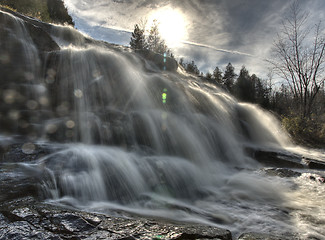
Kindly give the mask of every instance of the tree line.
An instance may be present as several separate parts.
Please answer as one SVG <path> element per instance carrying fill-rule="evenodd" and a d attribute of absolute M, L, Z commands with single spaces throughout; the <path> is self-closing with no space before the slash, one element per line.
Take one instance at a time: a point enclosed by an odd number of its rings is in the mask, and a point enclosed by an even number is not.
<path fill-rule="evenodd" d="M 270 80 L 267 80 L 260 78 L 255 74 L 250 75 L 248 71 L 245 66 L 242 67 L 238 76 L 235 72 L 235 67 L 230 63 L 225 67 L 224 73 L 217 65 L 212 73 L 208 72 L 205 75 L 199 70 L 194 61 L 189 62 L 185 63 L 183 57 L 179 61 L 179 65 L 182 66 L 185 71 L 199 76 L 204 80 L 214 84 L 226 90 L 233 95 L 240 101 L 258 104 L 265 108 L 269 108 L 271 104 L 272 85 Z"/>
<path fill-rule="evenodd" d="M 220 86 L 228 91 L 241 101 L 257 104 L 268 110 L 273 111 L 280 119 L 284 126 L 297 142 L 302 143 L 309 143 L 323 147 L 325 146 L 325 37 L 325 29 L 321 21 L 311 26 L 310 21 L 311 15 L 302 9 L 298 0 L 295 0 L 292 4 L 288 12 L 288 16 L 284 18 L 281 28 L 276 36 L 272 50 L 273 53 L 272 60 L 268 60 L 272 72 L 284 80 L 279 88 L 272 88 L 272 77 L 266 80 L 260 78 L 254 74 L 251 75 L 244 65 L 237 76 L 234 68 L 230 62 L 226 67 L 223 73 L 219 67 L 214 68 L 213 73 L 208 72 L 204 75 L 193 61 L 185 63 L 183 58 L 179 59 L 179 64 L 183 69 L 189 73 L 201 76 L 201 79 L 208 81 Z M 158 24 L 156 21 L 150 31 L 148 37 L 145 36 L 144 30 L 135 25 L 130 44 L 133 49 L 147 49 L 159 53 L 171 53 L 168 49 L 164 41 L 159 37 Z"/>
<path fill-rule="evenodd" d="M 131 48 L 135 50 L 149 50 L 156 53 L 163 54 L 173 57 L 173 55 L 169 48 L 167 46 L 164 39 L 160 36 L 159 27 L 159 23 L 157 20 L 153 20 L 153 22 L 148 34 L 146 34 L 145 23 L 145 22 L 140 23 L 142 24 L 135 24 L 130 43 Z"/>

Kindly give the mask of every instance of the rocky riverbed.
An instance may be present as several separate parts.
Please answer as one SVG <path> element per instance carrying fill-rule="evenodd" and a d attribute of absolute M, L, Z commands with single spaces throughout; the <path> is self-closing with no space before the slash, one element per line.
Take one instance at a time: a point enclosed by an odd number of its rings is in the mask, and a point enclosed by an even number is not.
<path fill-rule="evenodd" d="M 47 144 L 31 143 L 29 147 L 21 143 L 12 144 L 12 140 L 2 141 L 0 148 L 1 169 L 0 174 L 0 239 L 117 239 L 121 240 L 144 239 L 158 240 L 163 239 L 218 239 L 229 240 L 233 239 L 244 240 L 260 240 L 301 239 L 298 234 L 284 235 L 277 236 L 260 233 L 243 233 L 239 236 L 235 236 L 227 229 L 194 223 L 183 223 L 160 218 L 146 218 L 122 211 L 116 211 L 110 214 L 89 212 L 66 205 L 54 205 L 44 199 L 39 188 L 39 175 L 34 172 L 29 172 L 23 163 L 29 163 L 57 151 L 60 147 L 53 148 L 53 146 Z M 303 171 L 297 171 L 285 168 L 263 168 L 262 171 L 269 176 L 277 176 L 283 178 L 296 178 L 301 176 Z M 324 177 L 316 174 L 311 174 L 308 180 L 312 184 L 324 184 Z M 311 239 L 321 239 L 316 237 Z"/>

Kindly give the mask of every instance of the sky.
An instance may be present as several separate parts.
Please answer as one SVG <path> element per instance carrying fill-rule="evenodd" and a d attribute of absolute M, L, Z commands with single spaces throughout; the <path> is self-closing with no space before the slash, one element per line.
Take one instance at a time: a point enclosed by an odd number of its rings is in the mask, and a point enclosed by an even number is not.
<path fill-rule="evenodd" d="M 95 0 L 64 0 L 70 14 L 75 22 L 76 28 L 94 38 L 122 45 L 129 45 L 131 34 L 135 24 L 145 20 L 149 22 L 156 16 L 160 17 L 159 13 L 166 12 L 170 17 L 163 16 L 159 21 L 161 25 L 167 19 L 170 26 L 175 26 L 182 20 L 182 28 L 185 28 L 185 33 L 182 33 L 182 38 L 177 44 L 173 43 L 169 46 L 177 59 L 183 57 L 186 62 L 194 61 L 202 72 L 212 72 L 217 65 L 222 71 L 230 61 L 238 73 L 241 67 L 245 66 L 252 75 L 254 73 L 263 78 L 267 78 L 270 68 L 265 60 L 270 58 L 274 40 L 280 30 L 282 21 L 287 16 L 292 0 Z M 305 0 L 300 2 L 302 8 L 310 13 L 311 24 L 325 18 L 325 0 Z M 176 12 L 181 19 L 171 17 Z M 176 29 L 172 36 L 181 31 Z"/>

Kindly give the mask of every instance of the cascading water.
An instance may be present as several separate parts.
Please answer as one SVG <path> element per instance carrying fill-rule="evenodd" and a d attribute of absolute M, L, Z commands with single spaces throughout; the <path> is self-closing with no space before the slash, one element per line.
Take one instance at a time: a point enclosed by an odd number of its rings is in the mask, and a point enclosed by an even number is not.
<path fill-rule="evenodd" d="M 246 148 L 267 149 L 283 149 L 291 144 L 273 116 L 252 105 L 241 104 L 221 89 L 181 72 L 162 71 L 152 62 L 124 48 L 92 40 L 67 27 L 47 25 L 44 31 L 59 45 L 48 51 L 41 50 L 27 29 L 27 23 L 12 15 L 1 11 L 1 51 L 7 50 L 7 54 L 1 53 L 2 73 L 10 66 L 13 74 L 4 74 L 0 81 L 3 86 L 2 122 L 8 125 L 8 121 L 17 120 L 16 126 L 1 130 L 13 134 L 23 134 L 28 127 L 28 136 L 47 144 L 56 145 L 61 149 L 30 164 L 20 164 L 38 174 L 40 189 L 45 198 L 52 202 L 71 205 L 93 211 L 115 212 L 120 210 L 146 215 L 164 217 L 182 221 L 193 221 L 226 227 L 236 233 L 247 231 L 258 231 L 282 233 L 301 231 L 297 228 L 304 225 L 304 216 L 312 216 L 319 221 L 325 221 L 324 209 L 316 203 L 325 191 L 319 185 L 313 190 L 304 188 L 303 178 L 292 180 L 266 176 L 262 171 L 254 171 L 261 166 L 245 153 Z M 324 230 L 316 224 L 300 232 L 309 236 L 320 236 L 325 234 Z M 307 206 L 319 215 L 306 212 L 304 192 L 313 192 L 316 199 Z M 20 61 L 13 64 L 15 57 Z M 16 45 L 8 49 L 8 44 Z"/>

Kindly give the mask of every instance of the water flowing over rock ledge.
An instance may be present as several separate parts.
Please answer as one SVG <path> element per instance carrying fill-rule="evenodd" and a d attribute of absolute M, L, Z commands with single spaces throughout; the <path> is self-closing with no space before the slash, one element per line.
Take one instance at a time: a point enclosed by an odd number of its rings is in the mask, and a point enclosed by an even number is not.
<path fill-rule="evenodd" d="M 149 53 L 133 53 L 127 48 L 94 40 L 78 33 L 75 29 L 47 24 L 10 11 L 6 13 L 0 11 L 0 71 L 1 97 L 0 143 L 0 239 L 99 239 L 231 239 L 231 232 L 222 228 L 233 228 L 232 234 L 241 239 L 285 239 L 289 232 L 295 232 L 287 239 L 296 239 L 307 230 L 307 239 L 319 239 L 324 232 L 322 215 L 318 218 L 304 208 L 304 202 L 311 203 L 311 208 L 321 210 L 317 203 L 323 196 L 307 201 L 306 194 L 294 191 L 306 182 L 307 188 L 315 189 L 308 197 L 321 193 L 323 172 L 310 172 L 304 168 L 324 168 L 322 161 L 280 151 L 286 143 L 286 139 L 272 117 L 255 106 L 237 103 L 230 95 L 215 87 L 203 84 L 190 77 L 176 73 L 177 65 L 171 60 L 164 65 L 162 56 Z M 121 218 L 81 211 L 68 199 L 82 202 L 103 201 L 129 207 L 130 211 L 120 210 Z M 136 216 L 130 209 L 135 205 L 143 210 L 147 206 L 168 212 L 171 220 L 161 220 L 165 217 L 155 215 L 155 221 Z M 174 222 L 180 220 L 177 213 L 185 214 L 197 222 L 208 222 L 211 226 Z M 57 206 L 45 204 L 46 201 L 55 202 Z M 306 224 L 312 229 L 298 229 Z M 279 237 L 265 234 L 279 232 Z M 293 191 L 292 196 L 286 196 L 287 190 Z M 266 224 L 276 224 L 277 229 L 271 227 Z M 295 199 L 303 199 L 295 205 Z M 262 169 L 265 165 L 274 167 Z M 255 231 L 247 231 L 253 226 Z M 171 72 L 160 71 L 165 68 Z M 258 164 L 254 158 L 263 164 Z"/>
<path fill-rule="evenodd" d="M 0 239 L 7 239 L 108 239 L 126 240 L 139 239 L 165 240 L 196 239 L 209 239 L 230 240 L 234 239 L 230 231 L 220 228 L 197 224 L 175 222 L 169 220 L 145 218 L 120 211 L 114 212 L 115 217 L 105 214 L 98 214 L 79 210 L 65 206 L 57 206 L 40 202 L 38 199 L 40 198 L 37 182 L 39 175 L 35 172 L 28 177 L 18 174 L 15 168 L 21 164 L 28 163 L 57 151 L 60 147 L 53 148 L 53 146 L 46 144 L 33 143 L 34 147 L 32 152 L 28 152 L 24 151 L 23 144 L 13 144 L 3 142 L 0 146 L 0 165 L 2 169 L 0 173 Z M 237 240 L 280 240 L 301 239 L 296 235 L 292 234 L 292 236 L 284 235 L 276 236 L 268 234 L 256 233 L 244 233 L 239 236 Z M 284 168 L 266 168 L 262 170 L 269 176 L 278 176 L 284 178 L 300 177 L 303 173 Z M 310 175 L 310 182 L 317 182 L 324 183 L 324 176 Z M 116 214 L 124 216 L 125 217 L 116 217 Z M 27 170 L 23 168 L 23 173 Z"/>

